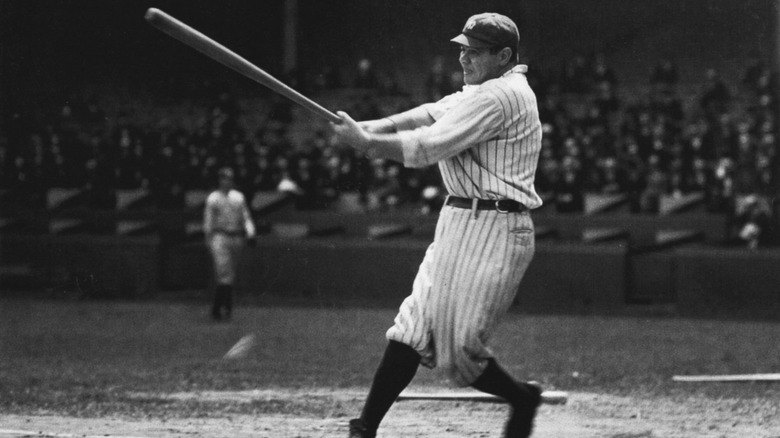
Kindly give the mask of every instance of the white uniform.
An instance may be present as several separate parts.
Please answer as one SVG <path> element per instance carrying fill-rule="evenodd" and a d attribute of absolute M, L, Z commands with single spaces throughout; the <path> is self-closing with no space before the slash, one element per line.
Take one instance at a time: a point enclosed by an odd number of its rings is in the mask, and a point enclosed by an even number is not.
<path fill-rule="evenodd" d="M 232 285 L 235 280 L 238 257 L 246 239 L 255 236 L 255 228 L 244 196 L 241 192 L 232 189 L 227 192 L 216 190 L 209 194 L 206 201 L 204 212 L 204 230 L 207 240 L 207 245 L 213 258 L 215 276 L 217 284 L 226 285 Z"/>
<path fill-rule="evenodd" d="M 387 332 L 387 338 L 410 345 L 421 354 L 423 366 L 445 368 L 456 385 L 467 386 L 481 375 L 492 354 L 487 344 L 493 330 L 514 301 L 521 280 L 533 256 L 535 247 L 533 222 L 528 211 L 507 214 L 494 210 L 472 210 L 445 205 L 440 213 L 434 239 L 427 251 L 414 282 L 412 293 L 402 304 L 394 324 Z M 517 201 L 532 209 L 539 207 L 542 202 L 533 185 L 541 144 L 542 133 L 535 96 L 525 77 L 526 66 L 518 65 L 498 78 L 471 86 L 431 104 L 427 104 L 389 118 L 396 126 L 402 141 L 405 167 L 422 167 L 438 162 L 446 190 L 452 196 L 481 199 L 509 199 Z"/>

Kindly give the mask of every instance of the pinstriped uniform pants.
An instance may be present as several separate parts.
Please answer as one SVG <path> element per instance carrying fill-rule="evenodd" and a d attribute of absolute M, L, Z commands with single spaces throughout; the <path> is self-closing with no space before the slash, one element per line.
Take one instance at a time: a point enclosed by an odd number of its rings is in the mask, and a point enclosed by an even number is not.
<path fill-rule="evenodd" d="M 492 333 L 515 299 L 522 278 L 533 257 L 535 249 L 534 225 L 529 212 L 502 214 L 494 210 L 473 211 L 444 205 L 440 213 L 433 243 L 429 246 L 414 281 L 412 293 L 403 302 L 391 328 L 387 331 L 386 338 L 409 345 L 421 354 L 424 367 L 444 369 L 456 386 L 468 386 L 481 375 L 492 353 L 487 345 Z"/>

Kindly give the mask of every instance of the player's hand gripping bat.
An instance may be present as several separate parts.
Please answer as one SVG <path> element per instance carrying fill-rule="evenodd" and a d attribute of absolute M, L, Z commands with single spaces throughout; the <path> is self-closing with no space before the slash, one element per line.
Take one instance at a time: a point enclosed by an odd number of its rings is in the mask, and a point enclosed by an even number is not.
<path fill-rule="evenodd" d="M 153 26 L 172 37 L 197 50 L 209 57 L 280 94 L 319 116 L 337 124 L 342 122 L 341 118 L 288 86 L 227 48 L 182 22 L 160 10 L 155 8 L 148 8 L 144 18 Z"/>

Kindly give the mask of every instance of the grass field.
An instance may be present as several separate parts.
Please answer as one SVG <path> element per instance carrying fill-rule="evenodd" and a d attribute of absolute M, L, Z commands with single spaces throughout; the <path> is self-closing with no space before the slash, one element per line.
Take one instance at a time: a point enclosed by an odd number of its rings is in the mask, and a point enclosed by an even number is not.
<path fill-rule="evenodd" d="M 257 431 L 257 418 L 311 419 L 316 422 L 341 421 L 356 414 L 385 344 L 384 333 L 395 313 L 394 309 L 274 307 L 239 307 L 230 323 L 215 323 L 208 320 L 206 302 L 136 302 L 5 299 L 0 300 L 0 416 L 0 424 L 34 424 L 41 430 L 41 418 L 84 419 L 70 426 L 54 425 L 71 433 L 85 435 L 78 425 L 96 419 L 123 419 L 131 424 L 138 421 L 218 421 L 233 416 L 233 428 L 240 424 Z M 497 331 L 493 348 L 501 361 L 517 378 L 541 381 L 547 389 L 570 391 L 572 399 L 565 407 L 548 407 L 539 415 L 539 436 L 588 436 L 570 429 L 551 429 L 551 422 L 572 423 L 595 421 L 605 428 L 613 418 L 626 418 L 630 424 L 598 436 L 755 436 L 780 437 L 780 383 L 675 383 L 670 378 L 676 374 L 780 373 L 780 322 L 761 322 L 667 318 L 529 315 L 510 313 Z M 254 332 L 260 341 L 245 359 L 228 361 L 221 358 L 241 337 Z M 421 369 L 410 389 L 446 388 L 448 383 L 439 372 Z M 260 433 L 256 436 L 346 436 L 321 425 L 307 424 L 314 434 Z M 458 410 L 467 408 L 435 403 L 438 422 L 463 419 Z M 452 436 L 499 436 L 501 430 L 468 432 L 469 425 Z M 493 407 L 469 406 L 467 412 L 497 415 Z M 418 413 L 399 406 L 399 418 Z M 440 436 L 434 423 L 430 434 L 412 436 Z M 681 435 L 669 434 L 679 425 Z M 408 420 L 396 427 L 411 427 Z"/>

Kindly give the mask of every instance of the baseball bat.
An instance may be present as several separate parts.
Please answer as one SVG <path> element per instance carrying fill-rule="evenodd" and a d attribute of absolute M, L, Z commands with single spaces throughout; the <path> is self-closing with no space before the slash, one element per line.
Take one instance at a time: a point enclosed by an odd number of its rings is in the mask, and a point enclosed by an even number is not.
<path fill-rule="evenodd" d="M 156 8 L 149 8 L 145 14 L 145 18 L 152 26 L 209 57 L 278 93 L 317 115 L 337 124 L 342 121 L 340 117 L 288 86 L 224 46 L 184 23 Z"/>

